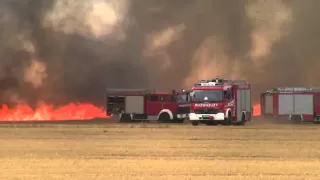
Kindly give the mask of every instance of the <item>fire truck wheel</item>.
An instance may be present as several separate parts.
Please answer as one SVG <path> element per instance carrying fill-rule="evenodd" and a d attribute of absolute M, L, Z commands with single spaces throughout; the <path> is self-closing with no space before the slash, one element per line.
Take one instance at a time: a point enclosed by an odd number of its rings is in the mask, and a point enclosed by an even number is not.
<path fill-rule="evenodd" d="M 169 122 L 170 118 L 169 114 L 167 113 L 161 113 L 159 117 L 158 121 L 162 123 Z"/>
<path fill-rule="evenodd" d="M 192 125 L 194 126 L 198 126 L 199 124 L 199 122 L 197 121 L 192 121 Z"/>
<path fill-rule="evenodd" d="M 296 124 L 301 123 L 302 119 L 302 116 L 300 115 L 291 115 L 291 118 L 290 118 L 292 122 L 292 123 Z"/>
<path fill-rule="evenodd" d="M 245 115 L 246 114 L 242 113 L 241 121 L 236 123 L 235 125 L 241 126 L 245 125 L 246 122 Z"/>
<path fill-rule="evenodd" d="M 230 112 L 228 113 L 228 117 L 220 124 L 225 125 L 231 125 L 232 123 L 232 116 Z"/>

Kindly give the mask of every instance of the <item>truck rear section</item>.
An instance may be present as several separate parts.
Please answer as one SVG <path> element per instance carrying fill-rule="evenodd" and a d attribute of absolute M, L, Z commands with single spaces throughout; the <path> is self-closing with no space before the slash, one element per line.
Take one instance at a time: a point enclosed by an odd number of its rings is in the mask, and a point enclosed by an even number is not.
<path fill-rule="evenodd" d="M 105 96 L 106 98 L 106 112 L 108 115 L 112 115 L 121 122 L 144 121 L 174 122 L 177 122 L 177 118 L 176 114 L 177 106 L 174 91 L 171 93 L 169 93 L 150 91 L 146 89 L 107 89 Z"/>
<path fill-rule="evenodd" d="M 146 117 L 145 110 L 146 103 L 145 102 L 145 96 L 148 92 L 147 90 L 143 89 L 107 89 L 106 94 L 106 111 L 107 115 L 112 115 L 120 120 L 120 122 L 130 121 L 134 119 L 140 120 L 147 119 Z"/>
<path fill-rule="evenodd" d="M 289 120 L 297 122 L 301 121 L 308 122 L 316 121 L 320 114 L 320 101 L 319 97 L 320 89 L 314 88 L 294 88 L 289 87 L 285 88 L 275 88 L 271 89 L 266 92 L 261 94 L 261 112 L 263 116 L 268 117 L 272 117 L 276 119 L 283 120 Z"/>
<path fill-rule="evenodd" d="M 237 103 L 236 106 L 236 116 L 234 120 L 236 124 L 240 124 L 241 125 L 246 122 L 249 121 L 251 121 L 253 110 L 252 106 L 251 87 L 249 84 L 240 84 L 235 86 L 236 92 L 237 93 L 235 102 Z"/>

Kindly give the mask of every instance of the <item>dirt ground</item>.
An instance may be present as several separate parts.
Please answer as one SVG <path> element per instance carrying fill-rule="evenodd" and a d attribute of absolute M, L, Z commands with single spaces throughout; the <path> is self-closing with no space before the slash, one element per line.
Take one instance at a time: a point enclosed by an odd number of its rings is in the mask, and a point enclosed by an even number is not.
<path fill-rule="evenodd" d="M 134 179 L 149 180 L 157 179 L 170 180 L 177 180 L 190 179 L 194 180 L 225 179 L 235 179 L 239 180 L 246 179 L 320 179 L 320 125 L 310 124 L 274 124 L 260 119 L 252 122 L 243 127 L 235 126 L 202 126 L 194 127 L 189 124 L 118 124 L 114 123 L 86 124 L 79 125 L 73 124 L 64 125 L 60 124 L 0 124 L 0 179 L 13 180 L 51 180 L 55 179 L 78 180 Z"/>

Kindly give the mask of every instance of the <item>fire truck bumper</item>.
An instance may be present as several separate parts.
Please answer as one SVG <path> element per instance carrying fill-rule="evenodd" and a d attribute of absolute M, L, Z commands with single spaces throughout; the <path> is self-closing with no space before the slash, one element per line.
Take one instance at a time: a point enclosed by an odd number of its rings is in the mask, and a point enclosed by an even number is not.
<path fill-rule="evenodd" d="M 214 120 L 221 121 L 225 120 L 225 116 L 224 113 L 210 114 L 200 114 L 190 113 L 189 116 L 189 120 L 192 121 L 206 121 L 206 120 L 210 121 Z"/>

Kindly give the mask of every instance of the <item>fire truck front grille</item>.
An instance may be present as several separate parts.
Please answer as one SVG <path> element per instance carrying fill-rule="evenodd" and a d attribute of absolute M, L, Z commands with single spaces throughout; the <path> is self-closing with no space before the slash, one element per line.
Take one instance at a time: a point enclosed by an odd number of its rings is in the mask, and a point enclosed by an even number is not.
<path fill-rule="evenodd" d="M 217 114 L 218 113 L 218 109 L 197 109 L 193 111 L 197 114 Z"/>

